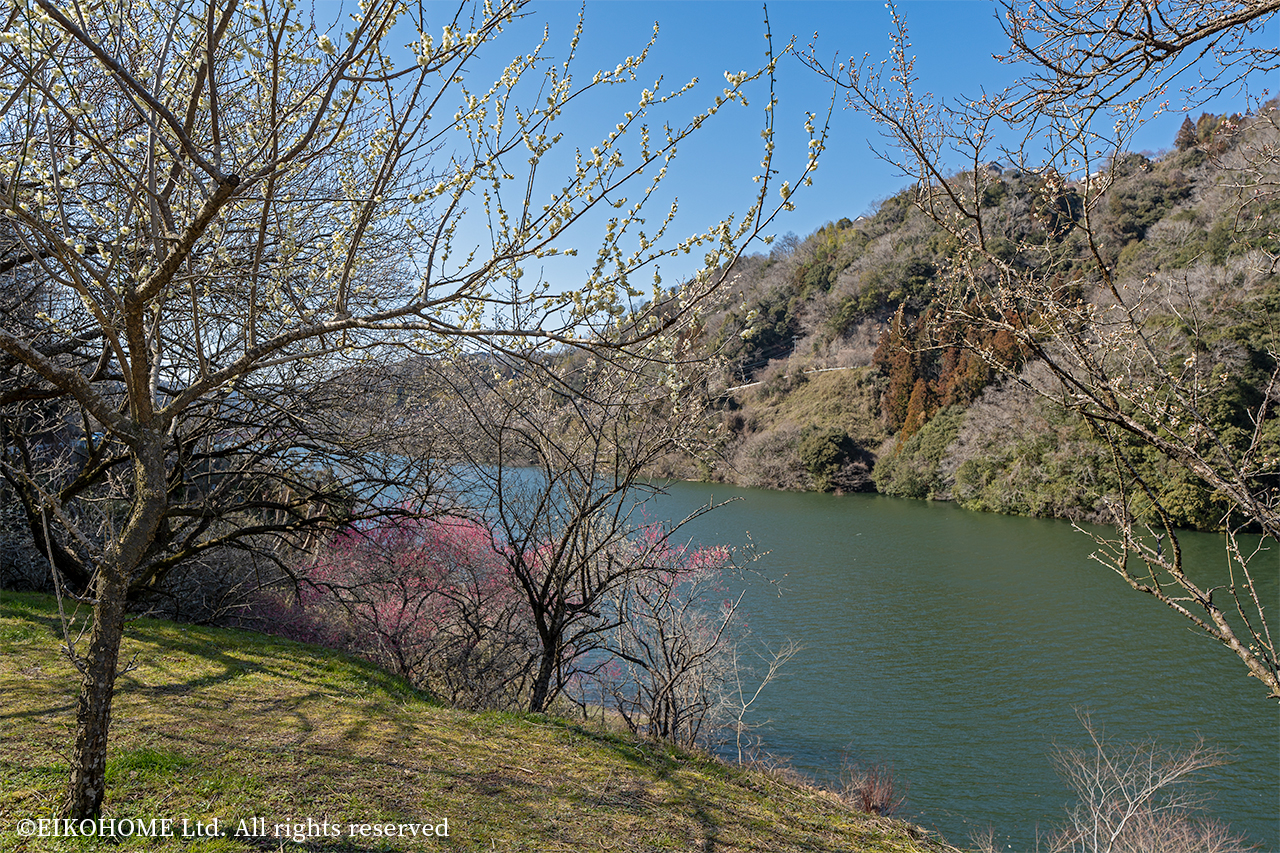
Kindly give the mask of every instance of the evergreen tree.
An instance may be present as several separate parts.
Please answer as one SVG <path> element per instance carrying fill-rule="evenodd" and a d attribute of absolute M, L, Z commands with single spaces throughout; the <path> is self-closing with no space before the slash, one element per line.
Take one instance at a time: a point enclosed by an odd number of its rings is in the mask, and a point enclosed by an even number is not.
<path fill-rule="evenodd" d="M 1175 138 L 1175 147 L 1180 151 L 1185 151 L 1194 147 L 1197 143 L 1197 137 L 1196 126 L 1188 116 L 1184 120 Z"/>

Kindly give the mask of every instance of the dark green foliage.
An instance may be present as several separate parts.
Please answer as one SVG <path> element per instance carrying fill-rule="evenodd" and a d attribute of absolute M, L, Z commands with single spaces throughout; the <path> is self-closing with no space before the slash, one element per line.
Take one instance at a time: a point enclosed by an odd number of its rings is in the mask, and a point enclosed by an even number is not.
<path fill-rule="evenodd" d="M 937 265 L 930 259 L 917 256 L 907 261 L 902 267 L 900 275 L 900 289 L 903 299 L 911 299 L 925 296 L 928 292 L 932 280 L 938 269 Z"/>
<path fill-rule="evenodd" d="M 859 451 L 854 441 L 844 430 L 811 426 L 802 431 L 798 451 L 801 461 L 813 479 L 816 490 L 828 491 L 837 486 L 837 480 L 842 469 L 858 457 Z"/>
<path fill-rule="evenodd" d="M 937 228 L 924 243 L 925 250 L 929 258 L 936 259 L 938 263 L 942 263 L 959 247 L 953 236 Z"/>
<path fill-rule="evenodd" d="M 894 496 L 920 499 L 946 497 L 947 485 L 940 468 L 940 464 L 948 447 L 955 439 L 966 417 L 963 407 L 953 406 L 939 412 L 894 453 L 879 460 L 874 470 L 875 485 L 879 492 Z"/>
<path fill-rule="evenodd" d="M 883 224 L 892 226 L 905 222 L 913 210 L 914 202 L 914 190 L 906 189 L 885 200 L 880 206 L 874 218 Z"/>
<path fill-rule="evenodd" d="M 1176 527 L 1205 530 L 1219 529 L 1222 525 L 1226 504 L 1215 500 L 1212 493 L 1201 480 L 1195 477 L 1183 468 L 1149 452 L 1143 465 L 1147 480 L 1165 514 Z M 1149 497 L 1140 490 L 1135 493 L 1133 510 L 1136 517 L 1149 524 L 1160 525 L 1159 517 Z"/>
<path fill-rule="evenodd" d="M 855 326 L 858 321 L 868 313 L 869 309 L 865 309 L 857 297 L 850 296 L 841 301 L 836 309 L 828 320 L 827 328 L 832 337 L 837 337 L 845 335 Z"/>
<path fill-rule="evenodd" d="M 1216 222 L 1207 230 L 1199 229 L 1180 247 L 1178 251 L 1163 259 L 1154 255 L 1150 257 L 1148 266 L 1157 265 L 1163 260 L 1165 265 L 1171 268 L 1183 268 L 1193 263 L 1206 261 L 1218 265 L 1224 264 L 1229 257 L 1239 254 L 1252 247 L 1246 240 L 1242 239 L 1243 235 L 1237 234 L 1233 220 L 1223 219 Z M 1125 257 L 1122 252 L 1120 264 L 1127 266 Z"/>
<path fill-rule="evenodd" d="M 799 289 L 800 295 L 803 297 L 816 292 L 825 292 L 829 291 L 835 275 L 835 271 L 831 263 L 826 261 L 819 261 L 810 264 L 801 266 L 798 271 Z"/>
<path fill-rule="evenodd" d="M 1198 148 L 1194 148 L 1180 154 L 1182 155 L 1176 161 L 1181 168 L 1186 169 L 1191 169 L 1199 166 L 1205 163 L 1208 158 L 1208 154 L 1202 149 Z"/>
<path fill-rule="evenodd" d="M 773 359 L 783 358 L 791 353 L 799 328 L 795 311 L 797 301 L 780 295 L 776 301 L 762 301 L 753 308 L 758 315 L 742 336 L 738 356 L 742 362 L 758 368 Z"/>
<path fill-rule="evenodd" d="M 860 320 L 877 311 L 907 303 L 918 306 L 932 295 L 933 282 L 938 272 L 938 263 L 930 255 L 914 255 L 901 262 L 871 270 L 863 274 L 856 293 L 843 299 L 828 321 L 828 327 L 833 335 L 844 335 Z"/>
<path fill-rule="evenodd" d="M 1118 177 L 1107 193 L 1107 209 L 1111 219 L 1107 224 L 1107 234 L 1116 246 L 1122 247 L 1131 241 L 1144 239 L 1148 228 L 1163 217 L 1174 205 L 1189 197 L 1192 188 L 1184 175 L 1155 168 L 1144 157 L 1128 158 L 1114 167 Z"/>
<path fill-rule="evenodd" d="M 1224 220 L 1220 220 L 1214 224 L 1213 228 L 1207 234 L 1204 243 L 1204 248 L 1213 262 L 1220 265 L 1225 262 L 1234 244 L 1234 229 L 1230 223 Z"/>
<path fill-rule="evenodd" d="M 1280 277 L 1273 277 L 1256 290 L 1244 304 L 1234 318 L 1235 322 L 1223 329 L 1222 337 L 1246 347 L 1250 352 L 1255 354 L 1252 366 L 1255 372 L 1255 380 L 1260 378 L 1260 374 L 1267 372 L 1274 358 L 1266 353 L 1280 353 Z"/>
<path fill-rule="evenodd" d="M 984 206 L 989 207 L 996 207 L 1008 196 L 1008 185 L 1002 181 L 996 181 L 984 188 L 982 201 Z"/>
<path fill-rule="evenodd" d="M 993 255 L 1003 261 L 1012 261 L 1018 253 L 1018 247 L 1013 241 L 1000 237 L 996 237 L 990 241 L 988 248 Z"/>

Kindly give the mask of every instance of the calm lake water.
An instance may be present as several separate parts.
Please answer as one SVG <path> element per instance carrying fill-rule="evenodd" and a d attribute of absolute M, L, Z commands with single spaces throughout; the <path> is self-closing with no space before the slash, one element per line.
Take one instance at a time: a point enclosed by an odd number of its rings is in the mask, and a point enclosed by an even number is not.
<path fill-rule="evenodd" d="M 777 584 L 752 582 L 745 600 L 754 637 L 774 644 L 791 637 L 806 646 L 759 701 L 755 714 L 766 751 L 787 758 L 795 769 L 822 780 L 834 780 L 847 759 L 889 762 L 909 789 L 905 815 L 964 846 L 972 830 L 993 827 L 1003 846 L 1032 852 L 1038 835 L 1059 819 L 1068 795 L 1051 762 L 1056 747 L 1084 746 L 1086 737 L 1076 713 L 1086 711 L 1112 741 L 1155 739 L 1168 746 L 1193 744 L 1198 737 L 1231 754 L 1231 763 L 1203 776 L 1211 814 L 1266 851 L 1280 851 L 1280 712 L 1234 657 L 1152 599 L 1132 591 L 1114 574 L 1088 558 L 1092 541 L 1066 523 L 974 513 L 948 505 L 865 495 L 798 494 L 680 483 L 656 502 L 658 516 L 677 517 L 705 501 L 742 498 L 685 528 L 702 543 L 742 544 L 748 532 L 759 549 L 772 552 L 756 566 Z M 1188 565 L 1223 566 L 1220 537 L 1187 534 Z M 1265 570 L 1270 614 L 1280 614 L 1275 551 L 1258 565 Z"/>

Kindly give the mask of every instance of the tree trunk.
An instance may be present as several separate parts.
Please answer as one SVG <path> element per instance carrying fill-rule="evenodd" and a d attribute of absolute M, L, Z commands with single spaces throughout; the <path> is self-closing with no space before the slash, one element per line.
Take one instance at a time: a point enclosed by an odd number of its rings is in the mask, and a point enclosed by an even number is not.
<path fill-rule="evenodd" d="M 76 739 L 71 758 L 72 769 L 62 816 L 75 820 L 96 818 L 100 815 L 104 792 L 108 733 L 126 606 L 126 588 L 116 573 L 102 572 L 95 589 L 97 600 L 78 702 Z"/>
<path fill-rule="evenodd" d="M 129 591 L 129 579 L 142 561 L 163 517 L 166 497 L 164 434 L 152 432 L 133 447 L 135 492 L 128 522 L 109 547 L 98 569 L 93 589 L 95 596 L 94 621 L 87 653 L 82 663 L 83 674 L 77 712 L 77 732 L 71 758 L 71 776 L 62 813 L 68 819 L 85 819 L 99 817 L 105 790 L 105 773 L 111 710 Z"/>
<path fill-rule="evenodd" d="M 556 659 L 557 655 L 553 650 L 544 648 L 538 674 L 533 684 L 530 700 L 529 711 L 536 713 L 545 712 L 550 690 L 550 683 L 555 670 Z"/>

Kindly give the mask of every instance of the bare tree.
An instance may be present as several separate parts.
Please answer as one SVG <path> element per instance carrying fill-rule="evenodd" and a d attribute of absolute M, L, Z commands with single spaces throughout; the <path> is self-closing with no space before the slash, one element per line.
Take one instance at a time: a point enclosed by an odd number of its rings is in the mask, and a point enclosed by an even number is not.
<path fill-rule="evenodd" d="M 1084 748 L 1059 750 L 1055 760 L 1060 774 L 1075 794 L 1076 802 L 1068 807 L 1066 823 L 1048 836 L 1048 849 L 1056 853 L 1236 853 L 1250 848 L 1241 839 L 1232 835 L 1224 825 L 1202 818 L 1203 802 L 1188 786 L 1201 771 L 1224 764 L 1224 756 L 1201 743 L 1184 750 L 1165 750 L 1150 741 L 1131 746 L 1116 746 L 1105 741 L 1102 733 L 1087 717 L 1081 718 L 1091 743 Z"/>
<path fill-rule="evenodd" d="M 722 722 L 727 710 L 734 671 L 738 609 L 744 593 L 730 599 L 719 595 L 732 558 L 728 548 L 698 548 L 689 543 L 673 543 L 666 525 L 648 525 L 629 542 L 644 570 L 614 592 L 607 609 L 614 627 L 605 644 L 610 658 L 600 684 L 629 730 L 658 739 L 693 747 Z"/>
<path fill-rule="evenodd" d="M 1051 0 L 1024 5 L 1001 1 L 1004 28 L 1011 41 L 1011 51 L 1000 59 L 1021 64 L 1029 68 L 1017 100 L 1020 117 L 1053 124 L 1085 118 L 1081 128 L 1088 126 L 1094 116 L 1118 106 L 1129 112 L 1160 100 L 1170 82 L 1186 70 L 1196 69 L 1201 60 L 1211 59 L 1210 69 L 1192 85 L 1192 91 L 1207 98 L 1234 86 L 1260 82 L 1280 65 L 1280 49 L 1273 45 L 1251 41 L 1280 8 L 1275 0 L 1228 2 L 1221 0 L 1167 0 L 1157 3 L 1116 0 L 1100 3 Z"/>
<path fill-rule="evenodd" d="M 1125 143 L 1163 98 L 1174 74 L 1210 53 L 1222 61 L 1195 67 L 1205 74 L 1195 94 L 1212 93 L 1214 85 L 1260 81 L 1280 57 L 1274 46 L 1254 47 L 1248 39 L 1278 10 L 1275 2 L 1222 3 L 1191 0 L 1154 3 L 1107 0 L 1100 3 L 1039 3 L 1005 7 L 1013 48 L 1007 59 L 1026 68 L 1021 81 L 1011 89 L 952 105 L 920 92 L 906 23 L 892 11 L 894 48 L 887 64 L 862 67 L 824 62 L 811 49 L 805 62 L 846 89 L 849 105 L 872 115 L 894 148 L 884 154 L 915 180 L 917 204 L 953 237 L 955 247 L 941 297 L 948 319 L 960 327 L 1007 333 L 1049 371 L 1024 372 L 1010 377 L 1082 417 L 1112 453 L 1118 475 L 1127 487 L 1113 509 L 1119 537 L 1099 540 L 1098 556 L 1136 590 L 1152 595 L 1232 651 L 1272 698 L 1280 699 L 1280 666 L 1256 572 L 1273 570 L 1274 556 L 1238 537 L 1244 530 L 1280 538 L 1280 476 L 1273 438 L 1280 393 L 1280 352 L 1261 352 L 1266 374 L 1251 410 L 1252 434 L 1236 436 L 1210 415 L 1215 396 L 1233 369 L 1205 347 L 1192 322 L 1186 334 L 1148 322 L 1161 307 L 1179 311 L 1167 279 L 1122 282 L 1115 276 L 1115 249 L 1106 244 L 1103 223 L 1107 192 L 1132 164 Z M 1225 500 L 1230 578 L 1224 583 L 1208 580 L 1202 567 L 1185 565 L 1172 518 L 1139 461 L 1148 453 L 1200 479 Z M 995 179 L 984 166 L 996 155 L 1015 164 L 1036 189 L 1036 227 L 1010 233 L 994 220 L 987 193 Z M 1275 106 L 1263 105 L 1247 122 L 1261 138 L 1234 167 L 1242 212 L 1275 187 L 1278 168 L 1269 129 L 1278 120 Z M 1256 253 L 1257 281 L 1274 274 L 1274 259 Z M 1011 373 L 989 348 L 969 344 L 995 370 Z M 1140 524 L 1135 507 L 1140 502 L 1149 506 L 1153 524 Z M 1000 147 L 1008 138 L 1022 139 L 1019 145 Z M 1275 220 L 1260 220 L 1276 234 Z"/>
<path fill-rule="evenodd" d="M 767 110 L 761 194 L 746 213 L 682 241 L 667 239 L 673 212 L 641 232 L 646 205 L 680 143 L 756 81 L 770 79 L 774 56 L 756 74 L 729 74 L 724 92 L 688 119 L 663 121 L 691 88 L 648 88 L 597 145 L 562 139 L 556 120 L 588 91 L 631 82 L 642 67 L 644 51 L 608 71 L 575 77 L 575 31 L 564 63 L 543 59 L 543 45 L 517 50 L 493 86 L 474 90 L 467 70 L 502 46 L 503 29 L 524 12 L 524 0 L 460 6 L 441 31 L 412 4 L 375 0 L 326 28 L 287 2 L 113 3 L 32 1 L 0 10 L 0 211 L 4 218 L 4 290 L 31 294 L 7 301 L 0 334 L 6 404 L 43 405 L 38 426 L 16 411 L 8 420 L 4 472 L 27 503 L 59 578 L 83 590 L 94 615 L 86 646 L 72 654 L 82 678 L 65 815 L 90 818 L 101 811 L 111 704 L 129 600 L 220 535 L 241 542 L 263 515 L 288 515 L 285 527 L 316 525 L 363 495 L 344 487 L 342 463 L 359 455 L 342 439 L 355 419 L 309 422 L 310 398 L 353 367 L 405 354 L 454 357 L 480 342 L 517 357 L 545 345 L 653 347 L 690 318 L 679 310 L 628 331 L 624 299 L 638 292 L 633 278 L 670 253 L 706 249 L 708 270 L 682 288 L 683 305 L 696 306 L 716 289 L 728 265 L 788 201 L 767 207 L 764 192 L 774 184 L 772 110 Z M 525 270 L 568 253 L 590 217 L 611 211 L 597 256 L 579 288 L 557 291 Z M 484 245 L 465 246 L 463 224 L 470 206 L 484 209 L 489 233 Z M 552 151 L 579 143 L 568 174 L 547 174 Z M 815 131 L 813 155 L 794 181 L 806 180 L 823 137 Z M 245 478 L 220 477 L 223 464 L 238 465 Z M 391 47 L 406 32 L 414 42 L 405 53 Z"/>
<path fill-rule="evenodd" d="M 636 550 L 633 535 L 644 526 L 643 507 L 660 488 L 647 480 L 648 471 L 668 454 L 705 444 L 709 430 L 700 413 L 701 397 L 688 386 L 703 372 L 698 362 L 684 364 L 677 358 L 658 365 L 648 359 L 560 357 L 541 363 L 507 367 L 483 362 L 450 371 L 459 408 L 467 414 L 457 432 L 468 439 L 458 447 L 475 512 L 494 529 L 496 547 L 526 604 L 540 645 L 528 700 L 530 710 L 543 712 L 573 678 L 584 661 L 590 661 L 623 616 L 609 607 L 615 596 L 655 570 L 650 560 L 667 539 Z"/>
<path fill-rule="evenodd" d="M 739 613 L 749 565 L 761 556 L 752 546 L 701 545 L 676 538 L 681 526 L 654 522 L 636 530 L 625 545 L 639 569 L 612 593 L 605 609 L 611 628 L 603 644 L 604 664 L 594 672 L 592 682 L 600 701 L 607 701 L 631 732 L 687 746 L 718 744 L 731 731 L 740 763 L 752 745 L 747 717 L 758 698 L 802 647 L 790 639 L 776 648 L 755 649 L 756 666 L 746 657 L 752 642 Z"/>
<path fill-rule="evenodd" d="M 454 467 L 464 485 L 459 499 L 492 531 L 494 556 L 504 563 L 536 642 L 526 671 L 511 680 L 528 681 L 527 708 L 540 712 L 565 695 L 584 708 L 611 706 L 633 730 L 660 739 L 691 744 L 722 728 L 735 714 L 740 725 L 754 697 L 733 708 L 730 695 L 736 683 L 740 695 L 753 674 L 739 668 L 738 596 L 721 606 L 717 598 L 738 574 L 738 553 L 725 547 L 702 547 L 677 541 L 681 527 L 715 507 L 703 505 L 683 520 L 655 522 L 645 512 L 663 486 L 650 477 L 669 455 L 707 453 L 715 440 L 704 384 L 715 369 L 700 359 L 683 357 L 679 348 L 659 362 L 643 357 L 598 358 L 561 352 L 533 363 L 484 358 L 446 365 L 438 372 L 457 404 L 423 412 L 435 431 L 455 435 Z M 790 644 L 770 661 L 757 694 L 798 647 Z"/>

